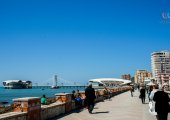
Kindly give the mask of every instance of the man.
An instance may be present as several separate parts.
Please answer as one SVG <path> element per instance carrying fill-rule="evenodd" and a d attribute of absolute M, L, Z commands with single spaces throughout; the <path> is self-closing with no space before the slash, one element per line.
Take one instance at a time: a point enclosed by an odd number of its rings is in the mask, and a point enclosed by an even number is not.
<path fill-rule="evenodd" d="M 134 87 L 135 86 L 131 86 L 130 93 L 131 91 L 131 97 L 133 97 Z"/>
<path fill-rule="evenodd" d="M 43 95 L 41 99 L 41 103 L 42 105 L 46 105 L 47 104 L 47 100 L 45 95 Z"/>
<path fill-rule="evenodd" d="M 145 104 L 145 88 L 146 87 L 142 86 L 140 91 L 140 95 L 142 102 L 142 104 Z"/>
<path fill-rule="evenodd" d="M 92 113 L 92 111 L 94 107 L 94 101 L 96 97 L 95 95 L 95 91 L 93 87 L 92 89 L 92 84 L 91 84 L 85 89 L 85 93 L 87 105 L 89 113 Z"/>
<path fill-rule="evenodd" d="M 159 120 L 167 120 L 169 108 L 169 105 L 170 99 L 168 95 L 165 91 L 169 90 L 168 89 L 168 86 L 163 86 L 161 90 L 156 92 L 154 95 L 153 99 L 155 102 L 155 111 L 157 112 Z"/>

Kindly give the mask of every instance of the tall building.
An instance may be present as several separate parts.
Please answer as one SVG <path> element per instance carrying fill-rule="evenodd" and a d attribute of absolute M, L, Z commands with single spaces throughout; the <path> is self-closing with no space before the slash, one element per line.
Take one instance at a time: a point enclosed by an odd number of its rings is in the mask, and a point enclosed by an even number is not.
<path fill-rule="evenodd" d="M 158 83 L 166 82 L 170 80 L 170 52 L 168 51 L 162 51 L 158 52 L 153 52 L 151 55 L 151 61 L 152 71 L 154 79 L 158 81 Z"/>
<path fill-rule="evenodd" d="M 152 77 L 152 73 L 147 71 L 148 70 L 137 70 L 135 76 L 135 83 L 144 83 L 144 80 L 149 79 L 153 78 Z"/>
<path fill-rule="evenodd" d="M 131 78 L 132 83 L 136 82 L 134 81 L 134 77 L 131 77 Z"/>
<path fill-rule="evenodd" d="M 131 80 L 131 75 L 129 74 L 125 74 L 121 76 L 122 79 Z"/>

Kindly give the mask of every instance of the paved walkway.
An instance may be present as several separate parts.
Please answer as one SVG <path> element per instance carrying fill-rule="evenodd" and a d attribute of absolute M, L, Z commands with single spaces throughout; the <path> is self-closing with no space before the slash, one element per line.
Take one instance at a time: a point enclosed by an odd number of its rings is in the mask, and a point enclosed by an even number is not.
<path fill-rule="evenodd" d="M 131 97 L 129 91 L 116 96 L 111 98 L 111 100 L 106 100 L 103 102 L 98 103 L 95 105 L 95 109 L 93 110 L 93 114 L 89 114 L 87 109 L 83 109 L 82 111 L 76 111 L 72 113 L 66 115 L 59 118 L 52 119 L 55 120 L 156 120 L 155 116 L 153 116 L 149 113 L 148 108 L 148 99 L 147 99 L 145 104 L 142 104 L 141 101 L 138 96 L 139 96 L 139 92 L 136 90 L 134 93 L 134 97 Z M 168 119 L 169 120 L 170 120 L 170 113 Z"/>

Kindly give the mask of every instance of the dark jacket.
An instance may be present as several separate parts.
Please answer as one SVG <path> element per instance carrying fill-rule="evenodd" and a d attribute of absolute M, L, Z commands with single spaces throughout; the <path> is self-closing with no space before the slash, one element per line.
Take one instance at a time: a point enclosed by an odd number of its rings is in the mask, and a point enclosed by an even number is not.
<path fill-rule="evenodd" d="M 141 97 L 145 97 L 145 89 L 143 87 L 140 91 L 140 95 Z"/>
<path fill-rule="evenodd" d="M 159 113 L 162 112 L 168 112 L 169 103 L 167 102 L 170 102 L 170 98 L 169 98 L 168 94 L 163 91 L 157 91 L 154 95 L 153 99 L 156 103 L 155 104 L 155 111 Z"/>
<path fill-rule="evenodd" d="M 96 97 L 95 95 L 95 91 L 94 88 L 88 87 L 85 89 L 85 94 L 87 102 L 88 101 L 94 101 Z"/>

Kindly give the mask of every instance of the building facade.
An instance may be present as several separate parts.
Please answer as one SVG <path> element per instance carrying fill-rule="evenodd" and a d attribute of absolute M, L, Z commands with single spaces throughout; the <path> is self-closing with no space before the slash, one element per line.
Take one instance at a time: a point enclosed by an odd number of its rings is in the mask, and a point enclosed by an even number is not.
<path fill-rule="evenodd" d="M 131 80 L 131 75 L 129 74 L 123 74 L 125 75 L 121 75 L 121 77 L 122 79 Z"/>
<path fill-rule="evenodd" d="M 136 84 L 140 83 L 144 83 L 144 80 L 149 79 L 153 78 L 152 77 L 152 73 L 147 71 L 148 70 L 137 70 L 135 74 L 135 78 L 133 79 L 135 79 L 135 83 L 138 83 Z"/>
<path fill-rule="evenodd" d="M 157 80 L 158 83 L 167 82 L 169 82 L 170 78 L 170 52 L 168 51 L 161 51 L 159 52 L 153 52 L 151 55 L 151 63 L 153 76 L 155 80 Z"/>

